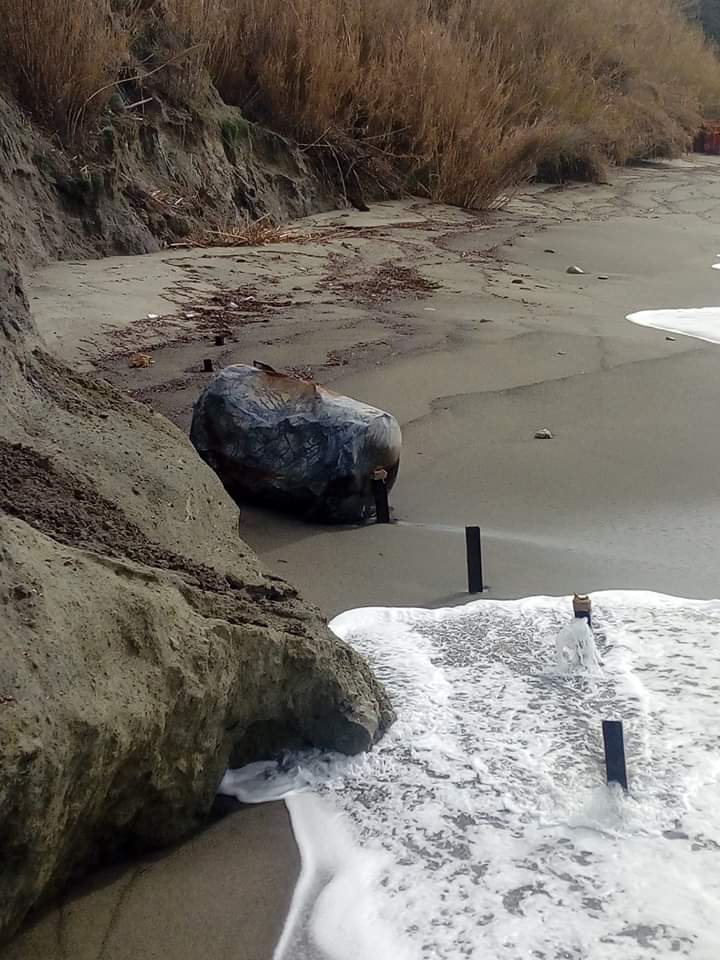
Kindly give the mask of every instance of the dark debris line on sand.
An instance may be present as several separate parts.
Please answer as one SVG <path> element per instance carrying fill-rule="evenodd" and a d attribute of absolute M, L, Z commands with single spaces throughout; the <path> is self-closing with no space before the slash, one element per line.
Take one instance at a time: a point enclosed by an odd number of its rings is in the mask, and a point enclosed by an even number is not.
<path fill-rule="evenodd" d="M 418 298 L 428 296 L 441 285 L 423 276 L 416 267 L 403 264 L 393 260 L 388 260 L 378 266 L 374 265 L 368 267 L 361 259 L 331 253 L 328 258 L 328 270 L 322 282 L 327 289 L 341 292 L 346 299 L 361 303 L 389 302 L 403 296 L 413 295 Z"/>

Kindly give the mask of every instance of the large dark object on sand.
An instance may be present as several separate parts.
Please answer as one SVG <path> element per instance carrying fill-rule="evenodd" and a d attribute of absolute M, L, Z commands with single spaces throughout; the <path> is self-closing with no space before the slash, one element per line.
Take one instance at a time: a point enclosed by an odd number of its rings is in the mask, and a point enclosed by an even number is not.
<path fill-rule="evenodd" d="M 402 435 L 397 421 L 390 414 L 306 381 L 281 374 L 265 366 L 232 365 L 222 370 L 212 379 L 195 404 L 190 437 L 200 456 L 216 471 L 231 494 L 237 499 L 250 499 L 303 513 L 309 518 L 336 523 L 362 521 L 374 516 L 373 473 L 379 468 L 386 470 L 388 488 L 392 487 L 398 472 Z"/>

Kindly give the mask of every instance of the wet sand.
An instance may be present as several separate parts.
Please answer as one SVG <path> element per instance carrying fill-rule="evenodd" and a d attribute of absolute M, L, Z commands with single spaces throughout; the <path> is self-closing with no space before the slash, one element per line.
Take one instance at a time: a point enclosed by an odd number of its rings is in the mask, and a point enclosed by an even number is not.
<path fill-rule="evenodd" d="M 61 903 L 30 924 L 0 955 L 3 960 L 209 960 L 270 960 L 289 907 L 299 868 L 299 856 L 292 837 L 287 810 L 282 802 L 238 809 L 177 848 L 120 867 L 101 871 L 68 893 Z"/>
<path fill-rule="evenodd" d="M 367 214 L 334 214 L 312 219 L 306 228 L 337 231 L 319 241 L 253 250 L 177 251 L 140 259 L 122 258 L 88 265 L 58 264 L 37 272 L 29 284 L 35 315 L 52 348 L 69 360 L 92 366 L 187 429 L 193 400 L 208 377 L 199 371 L 206 356 L 218 365 L 256 360 L 311 373 L 322 383 L 395 412 L 404 428 L 404 454 L 392 505 L 398 524 L 357 528 L 322 528 L 258 509 L 242 508 L 242 534 L 272 569 L 295 583 L 329 615 L 361 605 L 439 605 L 465 600 L 464 524 L 482 526 L 488 596 L 505 597 L 609 588 L 645 588 L 691 597 L 717 596 L 720 577 L 717 419 L 720 408 L 720 351 L 713 345 L 628 323 L 625 314 L 646 308 L 718 305 L 720 274 L 714 270 L 720 214 L 720 163 L 709 157 L 619 171 L 608 186 L 534 187 L 513 199 L 505 211 L 482 217 L 415 202 L 380 204 Z M 214 325 L 198 307 L 216 290 L 235 305 L 225 347 L 213 346 Z M 213 899 L 234 932 L 247 912 L 240 890 L 215 886 Z M 275 863 L 280 902 L 286 897 L 288 833 L 266 852 Z M 146 370 L 127 369 L 127 354 L 146 349 L 156 362 Z M 180 322 L 162 316 L 176 309 L 170 300 L 182 303 Z M 539 428 L 551 429 L 554 440 L 533 439 Z M 580 276 L 565 272 L 574 263 L 586 272 Z M 223 954 L 197 949 L 207 959 Z M 153 896 L 163 911 L 162 889 Z"/>

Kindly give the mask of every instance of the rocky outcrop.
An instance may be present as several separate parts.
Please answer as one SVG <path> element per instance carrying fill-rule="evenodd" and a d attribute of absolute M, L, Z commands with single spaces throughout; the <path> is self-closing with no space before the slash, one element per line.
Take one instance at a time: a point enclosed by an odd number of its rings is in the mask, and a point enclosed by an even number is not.
<path fill-rule="evenodd" d="M 267 574 L 238 536 L 237 511 L 218 480 L 171 423 L 102 383 L 74 374 L 42 352 L 35 343 L 19 278 L 11 269 L 0 267 L 0 636 L 0 939 L 10 936 L 29 909 L 98 861 L 176 840 L 198 825 L 207 812 L 224 769 L 295 746 L 314 745 L 353 753 L 370 747 L 392 720 L 391 706 L 363 659 L 331 635 L 321 617 L 284 582 Z"/>

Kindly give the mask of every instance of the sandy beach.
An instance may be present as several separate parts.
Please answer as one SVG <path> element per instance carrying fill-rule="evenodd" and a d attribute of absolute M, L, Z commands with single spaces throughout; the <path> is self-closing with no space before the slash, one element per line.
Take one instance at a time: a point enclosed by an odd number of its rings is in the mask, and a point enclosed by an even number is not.
<path fill-rule="evenodd" d="M 463 525 L 483 527 L 488 595 L 497 598 L 617 587 L 650 588 L 699 598 L 716 594 L 714 480 L 718 464 L 712 436 L 719 392 L 715 346 L 628 323 L 625 314 L 647 308 L 708 306 L 717 302 L 716 221 L 720 199 L 720 165 L 705 157 L 617 171 L 610 185 L 535 186 L 511 200 L 506 209 L 483 217 L 412 201 L 376 205 L 370 213 L 327 214 L 302 223 L 300 229 L 325 235 L 321 241 L 235 250 L 175 251 L 143 258 L 118 258 L 86 264 L 59 263 L 35 273 L 29 285 L 33 308 L 50 346 L 70 361 L 99 365 L 100 373 L 188 429 L 192 403 L 209 376 L 200 372 L 205 356 L 218 365 L 256 360 L 311 374 L 332 388 L 385 408 L 399 417 L 404 433 L 403 463 L 391 505 L 401 525 L 352 529 L 314 527 L 288 517 L 248 508 L 242 510 L 242 534 L 272 569 L 298 584 L 327 614 L 366 604 L 435 604 L 462 599 L 465 585 Z M 217 290 L 243 308 L 229 324 L 226 346 L 216 348 L 199 306 Z M 127 369 L 127 354 L 146 349 L 156 362 L 148 369 Z M 553 431 L 552 442 L 533 439 L 542 427 Z M 584 275 L 566 274 L 569 265 L 580 266 Z"/>
<path fill-rule="evenodd" d="M 320 527 L 256 508 L 242 507 L 241 534 L 272 570 L 293 582 L 328 615 L 366 605 L 439 606 L 466 600 L 463 526 L 481 525 L 488 597 L 503 598 L 617 588 L 653 590 L 705 599 L 718 595 L 717 412 L 720 406 L 720 355 L 712 344 L 629 323 L 626 314 L 650 308 L 711 306 L 718 304 L 717 223 L 720 216 L 720 161 L 703 157 L 616 171 L 608 185 L 532 186 L 509 201 L 504 210 L 481 216 L 410 200 L 377 205 L 368 213 L 325 214 L 297 225 L 313 239 L 255 249 L 173 250 L 145 257 L 50 265 L 27 278 L 31 305 L 51 351 L 118 384 L 187 430 L 193 401 L 209 376 L 201 372 L 205 357 L 217 366 L 257 360 L 303 374 L 396 414 L 403 428 L 405 452 L 391 504 L 397 524 L 356 528 Z M 269 959 L 299 866 L 283 805 L 235 812 L 177 851 L 82 889 L 1 955 L 4 959 L 174 957 Z M 126 358 L 133 351 L 147 352 L 156 362 L 146 369 L 129 369 Z M 215 319 L 220 302 L 228 315 L 220 330 Z M 546 427 L 554 439 L 539 440 L 533 435 Z"/>

